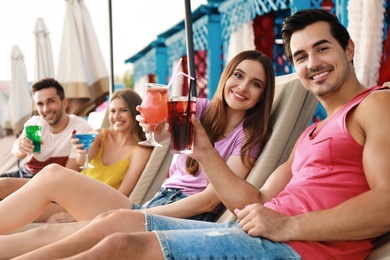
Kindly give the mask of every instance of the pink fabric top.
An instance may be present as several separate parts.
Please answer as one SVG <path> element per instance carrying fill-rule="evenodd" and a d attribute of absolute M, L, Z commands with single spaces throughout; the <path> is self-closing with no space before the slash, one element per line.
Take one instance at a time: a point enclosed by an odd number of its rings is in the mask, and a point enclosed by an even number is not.
<path fill-rule="evenodd" d="M 175 154 L 172 161 L 169 172 L 169 177 L 166 181 L 163 187 L 168 188 L 174 188 L 179 189 L 188 196 L 195 194 L 204 190 L 209 182 L 202 168 L 194 177 L 186 172 L 186 163 L 187 155 Z M 241 155 L 241 148 L 245 141 L 245 135 L 242 124 L 242 121 L 227 137 L 215 143 L 214 147 L 225 161 L 229 158 L 230 155 Z M 196 115 L 198 119 L 207 109 L 210 103 L 208 99 L 197 98 L 196 107 Z M 260 145 L 256 145 L 250 151 L 250 156 L 256 158 L 258 157 L 260 149 Z"/>
<path fill-rule="evenodd" d="M 350 110 L 358 105 L 368 94 L 382 87 L 373 87 L 356 96 L 326 122 L 313 134 L 318 124 L 316 123 L 309 127 L 303 134 L 297 145 L 294 160 L 292 167 L 293 177 L 282 193 L 264 205 L 286 215 L 296 215 L 317 210 L 332 208 L 351 198 L 370 190 L 364 172 L 362 159 L 363 147 L 356 142 L 350 134 L 346 126 L 346 115 Z M 287 243 L 305 259 L 364 259 L 369 253 L 373 245 L 372 240 L 362 240 L 343 242 L 338 241 L 314 242 L 292 241 Z"/>

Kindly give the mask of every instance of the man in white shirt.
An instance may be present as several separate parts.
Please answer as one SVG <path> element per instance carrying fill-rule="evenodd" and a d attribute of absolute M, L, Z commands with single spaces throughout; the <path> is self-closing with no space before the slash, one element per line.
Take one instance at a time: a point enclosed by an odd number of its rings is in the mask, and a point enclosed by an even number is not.
<path fill-rule="evenodd" d="M 0 174 L 0 177 L 31 178 L 44 167 L 51 163 L 56 163 L 79 172 L 79 166 L 75 161 L 76 152 L 70 141 L 70 137 L 73 130 L 80 132 L 93 130 L 91 126 L 82 118 L 77 116 L 65 113 L 68 103 L 68 99 L 66 99 L 63 87 L 55 80 L 51 78 L 46 78 L 34 83 L 31 87 L 31 91 L 38 111 L 38 115 L 31 117 L 24 125 L 41 125 L 42 139 L 41 153 L 33 153 L 33 144 L 31 140 L 27 138 L 24 130 L 17 140 L 13 143 L 12 153 L 16 158 L 21 159 L 28 157 L 26 162 L 18 171 Z"/>

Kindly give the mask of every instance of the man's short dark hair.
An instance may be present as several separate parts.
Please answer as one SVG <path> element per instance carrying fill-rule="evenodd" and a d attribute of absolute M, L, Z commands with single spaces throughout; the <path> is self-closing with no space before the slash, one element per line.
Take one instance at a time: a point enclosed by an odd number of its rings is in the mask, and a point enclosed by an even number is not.
<path fill-rule="evenodd" d="M 332 35 L 339 43 L 341 47 L 345 50 L 348 45 L 348 41 L 350 40 L 350 36 L 346 28 L 341 24 L 336 16 L 329 13 L 323 10 L 319 9 L 308 9 L 304 10 L 301 10 L 290 16 L 285 19 L 282 26 L 281 33 L 284 44 L 285 53 L 290 61 L 292 62 L 292 55 L 291 51 L 290 44 L 291 37 L 294 32 L 302 30 L 308 26 L 317 22 L 324 22 L 328 23 L 330 27 L 330 31 Z"/>
<path fill-rule="evenodd" d="M 30 88 L 31 91 L 34 96 L 34 94 L 35 92 L 43 89 L 51 88 L 55 88 L 58 96 L 60 97 L 60 100 L 64 100 L 65 96 L 65 93 L 63 88 L 59 82 L 52 78 L 44 78 L 34 83 Z"/>

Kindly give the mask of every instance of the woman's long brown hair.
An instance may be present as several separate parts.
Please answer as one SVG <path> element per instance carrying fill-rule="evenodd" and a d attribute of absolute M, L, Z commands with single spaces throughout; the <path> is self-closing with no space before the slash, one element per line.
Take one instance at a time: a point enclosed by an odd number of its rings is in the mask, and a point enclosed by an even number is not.
<path fill-rule="evenodd" d="M 260 52 L 255 50 L 251 50 L 242 52 L 235 56 L 226 66 L 221 75 L 218 87 L 209 107 L 200 120 L 213 145 L 224 133 L 226 126 L 227 108 L 227 104 L 224 97 L 224 92 L 225 84 L 236 68 L 243 60 L 251 60 L 258 61 L 264 68 L 266 78 L 265 89 L 262 100 L 257 102 L 255 106 L 246 111 L 243 127 L 246 135 L 246 140 L 241 149 L 241 158 L 244 165 L 248 168 L 252 166 L 250 159 L 249 152 L 252 147 L 259 144 L 262 146 L 260 152 L 270 136 L 271 131 L 269 123 L 275 89 L 275 76 L 272 63 L 269 58 Z M 198 172 L 200 166 L 198 162 L 190 157 L 188 157 L 186 163 L 186 169 L 189 174 L 194 175 Z"/>

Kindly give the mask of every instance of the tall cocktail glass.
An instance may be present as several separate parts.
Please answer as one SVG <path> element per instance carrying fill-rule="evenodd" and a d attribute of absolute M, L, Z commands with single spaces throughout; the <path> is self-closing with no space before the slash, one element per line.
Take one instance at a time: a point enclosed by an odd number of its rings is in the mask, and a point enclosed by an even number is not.
<path fill-rule="evenodd" d="M 78 138 L 80 143 L 84 144 L 83 145 L 83 148 L 86 150 L 85 161 L 84 165 L 80 166 L 80 169 L 94 168 L 94 166 L 89 163 L 88 152 L 88 150 L 94 139 L 96 138 L 97 134 L 98 133 L 94 132 L 92 133 L 78 133 L 74 134 L 74 138 Z"/>
<path fill-rule="evenodd" d="M 191 97 L 188 103 L 188 96 L 179 96 L 177 97 L 169 97 L 168 104 L 168 122 L 170 126 L 171 132 L 171 152 L 175 154 L 193 154 L 194 132 L 193 126 L 190 119 L 191 115 L 195 114 L 196 110 L 196 97 Z"/>
<path fill-rule="evenodd" d="M 146 141 L 139 142 L 139 144 L 149 146 L 154 146 L 161 147 L 162 145 L 155 141 L 154 135 L 154 131 L 158 124 L 162 122 L 166 119 L 168 115 L 167 108 L 168 86 L 154 83 L 146 83 L 145 86 L 146 91 L 145 96 L 141 104 L 140 109 L 140 113 L 144 118 L 146 124 L 149 124 L 149 133 Z"/>

